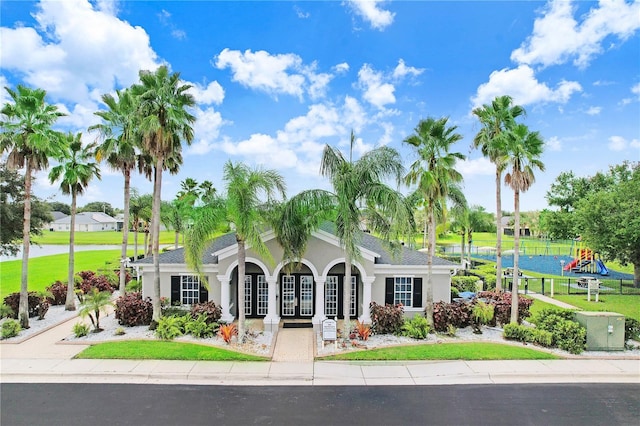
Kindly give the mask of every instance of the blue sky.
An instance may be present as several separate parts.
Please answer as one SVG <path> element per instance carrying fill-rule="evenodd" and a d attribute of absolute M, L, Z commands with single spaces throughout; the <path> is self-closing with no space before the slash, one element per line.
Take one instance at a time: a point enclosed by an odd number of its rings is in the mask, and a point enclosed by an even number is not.
<path fill-rule="evenodd" d="M 193 146 L 184 147 L 184 163 L 178 176 L 165 175 L 162 198 L 172 200 L 185 177 L 211 181 L 222 189 L 221 168 L 228 159 L 280 170 L 286 180 L 289 196 L 308 188 L 328 188 L 328 182 L 317 174 L 323 145 L 339 146 L 346 154 L 351 130 L 357 135 L 356 156 L 378 145 L 388 145 L 401 151 L 407 167 L 415 158 L 402 143 L 422 118 L 447 116 L 464 138 L 454 149 L 468 156 L 457 168 L 464 174 L 467 200 L 495 212 L 494 167 L 469 147 L 480 126 L 470 110 L 506 93 L 528 111 L 524 123 L 544 137 L 546 171 L 538 173 L 535 185 L 520 198 L 523 211 L 546 208 L 545 193 L 558 174 L 572 169 L 577 176 L 590 175 L 626 160 L 640 161 L 640 0 L 579 1 L 321 1 L 191 1 L 97 1 L 75 0 L 29 2 L 12 0 L 0 2 L 0 85 L 14 87 L 19 83 L 48 90 L 49 100 L 70 115 L 58 121 L 61 131 L 83 131 L 86 142 L 96 138 L 85 129 L 96 122 L 102 94 L 136 83 L 138 71 L 166 64 L 192 86 L 197 103 Z M 122 176 L 103 165 L 103 180 L 94 182 L 78 204 L 104 200 L 121 208 Z M 34 189 L 37 195 L 68 202 L 41 172 Z M 132 183 L 142 193 L 151 193 L 152 184 L 138 175 Z M 504 189 L 503 210 L 513 210 L 512 191 Z M 8 101 L 3 91 L 0 102 Z"/>

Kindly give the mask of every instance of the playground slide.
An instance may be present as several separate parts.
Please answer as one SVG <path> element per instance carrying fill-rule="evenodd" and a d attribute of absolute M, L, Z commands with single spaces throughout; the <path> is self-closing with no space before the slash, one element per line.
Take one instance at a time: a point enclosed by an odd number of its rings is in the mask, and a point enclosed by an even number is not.
<path fill-rule="evenodd" d="M 571 271 L 572 269 L 572 268 L 576 267 L 580 259 L 576 258 L 566 265 L 565 264 L 564 270 L 567 271 Z"/>
<path fill-rule="evenodd" d="M 609 275 L 609 271 L 608 270 L 602 261 L 603 260 L 598 259 L 596 262 L 597 266 L 597 272 L 601 275 Z"/>

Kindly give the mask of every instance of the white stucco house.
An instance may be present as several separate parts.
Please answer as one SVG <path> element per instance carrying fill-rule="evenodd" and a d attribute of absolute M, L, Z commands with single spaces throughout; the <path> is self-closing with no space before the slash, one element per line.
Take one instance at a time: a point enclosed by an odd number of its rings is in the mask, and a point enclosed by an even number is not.
<path fill-rule="evenodd" d="M 245 317 L 263 320 L 266 331 L 278 328 L 281 321 L 292 320 L 308 320 L 318 329 L 325 318 L 342 317 L 345 256 L 331 224 L 326 224 L 313 233 L 300 268 L 290 274 L 284 271 L 285 264 L 281 262 L 283 251 L 278 244 L 272 231 L 265 232 L 262 236 L 274 259 L 271 263 L 260 257 L 248 246 L 246 254 L 245 295 Z M 380 239 L 363 232 L 360 239 L 361 261 L 354 264 L 351 286 L 352 299 L 350 315 L 370 324 L 369 302 L 397 304 L 402 302 L 407 318 L 424 311 L 426 299 L 425 285 L 427 280 L 427 254 L 403 246 L 397 256 L 392 256 Z M 161 296 L 186 305 L 211 300 L 222 307 L 222 320 L 229 322 L 237 318 L 237 245 L 234 232 L 214 239 L 203 254 L 203 272 L 208 282 L 208 289 L 201 283 L 199 277 L 186 265 L 182 248 L 159 254 Z M 451 276 L 460 265 L 435 257 L 433 265 L 433 285 L 434 301 L 450 301 Z M 141 271 L 143 297 L 152 296 L 154 275 L 152 256 L 134 263 Z"/>
<path fill-rule="evenodd" d="M 114 218 L 102 212 L 84 212 L 76 214 L 75 223 L 75 231 L 78 232 L 105 231 L 115 231 L 117 228 L 117 220 Z M 71 216 L 67 216 L 51 222 L 50 229 L 54 231 L 69 231 L 70 229 Z"/>

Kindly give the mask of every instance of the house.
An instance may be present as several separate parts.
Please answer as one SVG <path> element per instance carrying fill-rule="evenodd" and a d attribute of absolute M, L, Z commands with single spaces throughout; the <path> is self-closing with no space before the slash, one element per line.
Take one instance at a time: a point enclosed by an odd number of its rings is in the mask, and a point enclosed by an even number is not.
<path fill-rule="evenodd" d="M 68 216 L 64 213 L 59 211 L 53 211 L 52 210 L 51 215 L 53 217 L 53 221 L 48 223 L 44 226 L 45 229 L 49 229 L 50 231 L 54 231 L 53 223 L 58 220 L 59 220 L 64 218 Z"/>
<path fill-rule="evenodd" d="M 502 223 L 503 235 L 510 236 L 514 235 L 514 216 L 502 216 Z M 526 224 L 521 223 L 520 230 L 520 236 L 524 236 L 528 237 L 532 235 L 531 230 Z"/>
<path fill-rule="evenodd" d="M 287 274 L 282 258 L 284 252 L 277 242 L 273 231 L 265 232 L 262 237 L 275 261 L 271 264 L 248 247 L 246 251 L 245 299 L 245 317 L 263 320 L 266 331 L 277 329 L 281 320 L 308 320 L 318 329 L 325 318 L 343 317 L 343 290 L 345 255 L 331 224 L 326 224 L 312 234 L 304 257 L 295 271 Z M 363 232 L 360 236 L 361 261 L 354 264 L 351 285 L 352 302 L 350 315 L 370 324 L 369 302 L 397 304 L 402 302 L 407 318 L 423 312 L 426 300 L 427 254 L 402 246 L 396 256 L 392 256 L 380 239 Z M 213 240 L 203 254 L 203 273 L 209 285 L 205 288 L 198 275 L 189 269 L 184 260 L 184 248 L 173 250 L 159 254 L 161 296 L 170 298 L 171 303 L 191 304 L 211 300 L 222 307 L 222 320 L 228 322 L 237 317 L 237 245 L 235 233 L 228 233 Z M 460 265 L 434 257 L 432 278 L 434 301 L 450 301 L 451 276 Z M 133 263 L 141 271 L 143 297 L 152 296 L 154 283 L 153 258 L 149 257 Z"/>
<path fill-rule="evenodd" d="M 80 232 L 103 231 L 113 231 L 117 229 L 117 223 L 116 219 L 102 212 L 83 212 L 81 213 L 77 213 L 75 219 L 75 231 Z M 70 231 L 70 226 L 71 216 L 67 216 L 60 219 L 56 220 L 51 224 L 50 229 L 54 231 Z"/>

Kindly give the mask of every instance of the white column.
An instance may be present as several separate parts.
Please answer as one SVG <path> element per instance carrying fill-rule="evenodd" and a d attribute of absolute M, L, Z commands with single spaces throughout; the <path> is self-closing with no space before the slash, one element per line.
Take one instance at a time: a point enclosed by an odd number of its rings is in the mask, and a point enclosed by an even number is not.
<path fill-rule="evenodd" d="M 362 314 L 359 319 L 362 322 L 369 324 L 371 323 L 370 311 L 371 295 L 372 285 L 375 280 L 375 277 L 362 277 L 363 285 L 362 308 Z"/>
<path fill-rule="evenodd" d="M 325 287 L 326 277 L 316 278 L 315 310 L 315 314 L 312 320 L 312 324 L 320 324 L 326 319 L 325 312 Z"/>
<path fill-rule="evenodd" d="M 273 324 L 279 324 L 280 318 L 277 314 L 277 302 L 276 298 L 277 292 L 277 276 L 273 277 L 266 277 L 268 285 L 268 311 L 266 316 L 263 321 L 265 325 L 265 330 L 273 328 Z"/>
<path fill-rule="evenodd" d="M 234 322 L 234 318 L 230 311 L 230 280 L 226 276 L 222 275 L 218 275 L 217 278 L 220 282 L 221 294 L 221 308 L 222 310 L 221 321 L 228 323 Z"/>

